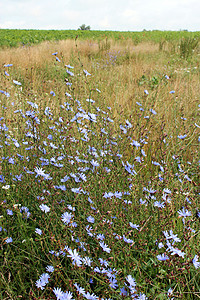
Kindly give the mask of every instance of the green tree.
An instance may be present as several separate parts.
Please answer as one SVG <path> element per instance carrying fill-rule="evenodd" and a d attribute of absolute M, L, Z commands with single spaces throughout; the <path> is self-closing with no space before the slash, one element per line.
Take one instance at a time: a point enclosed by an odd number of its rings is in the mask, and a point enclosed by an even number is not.
<path fill-rule="evenodd" d="M 85 26 L 87 25 L 83 24 L 77 29 L 80 30 L 90 30 L 92 28 L 89 26 Z"/>

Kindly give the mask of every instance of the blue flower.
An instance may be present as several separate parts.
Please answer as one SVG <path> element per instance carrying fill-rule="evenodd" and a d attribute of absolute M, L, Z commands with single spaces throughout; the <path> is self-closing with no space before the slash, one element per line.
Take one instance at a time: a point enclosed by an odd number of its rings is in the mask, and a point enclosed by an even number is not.
<path fill-rule="evenodd" d="M 110 253 L 111 249 L 107 246 L 109 245 L 107 245 L 103 242 L 101 242 L 99 243 L 103 250 L 104 251 L 108 253 Z"/>
<path fill-rule="evenodd" d="M 74 73 L 68 70 L 65 71 L 71 76 L 74 76 Z"/>
<path fill-rule="evenodd" d="M 49 272 L 53 272 L 54 271 L 54 267 L 50 265 L 46 267 L 46 271 Z"/>
<path fill-rule="evenodd" d="M 181 139 L 185 139 L 187 136 L 187 134 L 183 135 L 179 135 L 178 138 Z"/>
<path fill-rule="evenodd" d="M 13 215 L 13 211 L 9 209 L 7 209 L 7 214 L 9 215 Z"/>
<path fill-rule="evenodd" d="M 163 253 L 162 255 L 157 255 L 157 259 L 161 261 L 164 261 L 169 259 L 169 257 Z"/>
<path fill-rule="evenodd" d="M 91 76 L 91 75 L 87 70 L 83 70 L 86 76 Z"/>
<path fill-rule="evenodd" d="M 38 228 L 36 228 L 35 230 L 35 234 L 36 233 L 40 235 L 42 235 L 42 230 Z"/>
<path fill-rule="evenodd" d="M 65 224 L 69 224 L 71 220 L 73 217 L 73 215 L 71 213 L 65 212 L 66 213 L 62 214 L 61 218 L 62 220 Z"/>
<path fill-rule="evenodd" d="M 93 218 L 95 217 L 89 216 L 87 219 L 88 222 L 93 223 L 94 223 L 95 219 Z"/>
<path fill-rule="evenodd" d="M 82 259 L 78 253 L 76 249 L 74 250 L 69 249 L 68 251 L 69 255 L 66 256 L 69 257 L 72 259 L 74 265 L 77 265 L 79 268 L 82 264 Z"/>
<path fill-rule="evenodd" d="M 133 228 L 138 230 L 138 229 L 140 226 L 136 224 L 134 224 L 130 222 L 129 225 Z"/>
<path fill-rule="evenodd" d="M 150 112 L 154 114 L 155 116 L 157 114 L 155 110 L 151 109 L 150 108 Z"/>
<path fill-rule="evenodd" d="M 14 241 L 13 240 L 12 237 L 8 237 L 5 241 L 6 243 L 10 243 Z"/>
<path fill-rule="evenodd" d="M 199 259 L 198 255 L 194 255 L 196 256 L 194 257 L 192 263 L 193 261 L 193 264 L 196 269 L 200 268 L 200 262 L 198 262 L 198 257 Z"/>
<path fill-rule="evenodd" d="M 20 86 L 23 85 L 21 83 L 15 80 L 13 80 L 13 83 Z"/>
<path fill-rule="evenodd" d="M 42 203 L 39 207 L 40 209 L 46 213 L 50 211 L 50 209 L 47 205 L 43 204 Z"/>
<path fill-rule="evenodd" d="M 36 284 L 37 288 L 41 288 L 39 289 L 44 290 L 45 285 L 44 282 L 43 283 L 40 279 L 38 280 L 37 280 L 35 284 Z"/>

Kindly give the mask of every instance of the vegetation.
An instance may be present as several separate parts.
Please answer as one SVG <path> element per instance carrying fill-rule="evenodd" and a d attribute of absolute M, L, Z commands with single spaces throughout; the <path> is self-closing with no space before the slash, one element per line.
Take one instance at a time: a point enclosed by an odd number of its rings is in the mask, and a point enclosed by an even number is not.
<path fill-rule="evenodd" d="M 90 30 L 92 28 L 89 26 L 85 26 L 87 25 L 83 24 L 79 27 L 79 30 Z"/>
<path fill-rule="evenodd" d="M 180 39 L 168 42 L 165 38 L 154 41 L 155 32 L 151 32 L 152 38 L 146 38 L 149 32 L 138 33 L 140 43 L 130 38 L 126 39 L 80 40 L 52 41 L 30 46 L 0 49 L 0 63 L 2 67 L 0 73 L 0 193 L 1 203 L 0 234 L 1 240 L 0 299 L 140 299 L 198 299 L 200 295 L 200 244 L 199 157 L 199 133 L 200 89 L 199 45 L 195 46 L 189 55 L 184 56 L 180 50 Z"/>
<path fill-rule="evenodd" d="M 0 29 L 0 47 L 14 47 L 31 45 L 40 43 L 44 41 L 56 41 L 70 39 L 74 40 L 77 36 L 81 40 L 87 40 L 100 41 L 104 39 L 111 39 L 117 41 L 123 41 L 132 40 L 135 45 L 142 42 L 149 42 L 165 44 L 170 43 L 180 43 L 181 39 L 186 38 L 195 39 L 199 40 L 200 36 L 200 31 L 196 32 L 180 31 L 161 31 L 155 30 L 151 31 L 135 32 L 104 31 L 86 30 L 26 30 Z M 90 27 L 87 26 L 83 28 Z M 85 24 L 81 25 L 84 26 Z"/>

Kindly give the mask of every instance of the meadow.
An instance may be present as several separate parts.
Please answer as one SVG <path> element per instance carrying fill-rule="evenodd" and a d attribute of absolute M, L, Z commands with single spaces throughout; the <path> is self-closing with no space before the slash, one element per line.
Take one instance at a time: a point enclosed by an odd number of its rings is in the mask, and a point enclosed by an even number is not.
<path fill-rule="evenodd" d="M 15 47 L 3 46 L 0 50 L 0 190 L 1 207 L 0 216 L 1 259 L 0 276 L 0 299 L 58 299 L 62 300 L 79 299 L 114 299 L 200 299 L 200 196 L 199 184 L 200 146 L 200 49 L 199 38 L 192 33 L 177 33 L 176 38 L 169 39 L 165 32 L 154 40 L 154 32 L 142 32 L 137 41 L 130 37 L 118 39 L 107 35 L 102 38 L 74 38 L 51 40 Z M 145 34 L 152 38 L 145 39 Z"/>

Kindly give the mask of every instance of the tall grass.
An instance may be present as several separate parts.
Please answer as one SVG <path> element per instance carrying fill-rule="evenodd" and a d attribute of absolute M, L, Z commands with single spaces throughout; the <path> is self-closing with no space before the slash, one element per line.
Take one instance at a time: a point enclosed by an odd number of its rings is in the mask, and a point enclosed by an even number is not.
<path fill-rule="evenodd" d="M 200 288 L 199 235 L 200 231 L 199 178 L 199 67 L 196 55 L 191 61 L 185 61 L 176 54 L 159 50 L 159 45 L 145 44 L 134 45 L 130 42 L 116 43 L 111 41 L 108 48 L 87 41 L 72 45 L 68 42 L 46 43 L 39 46 L 1 52 L 1 128 L 0 144 L 1 158 L 0 163 L 1 223 L 1 299 L 198 299 Z"/>

